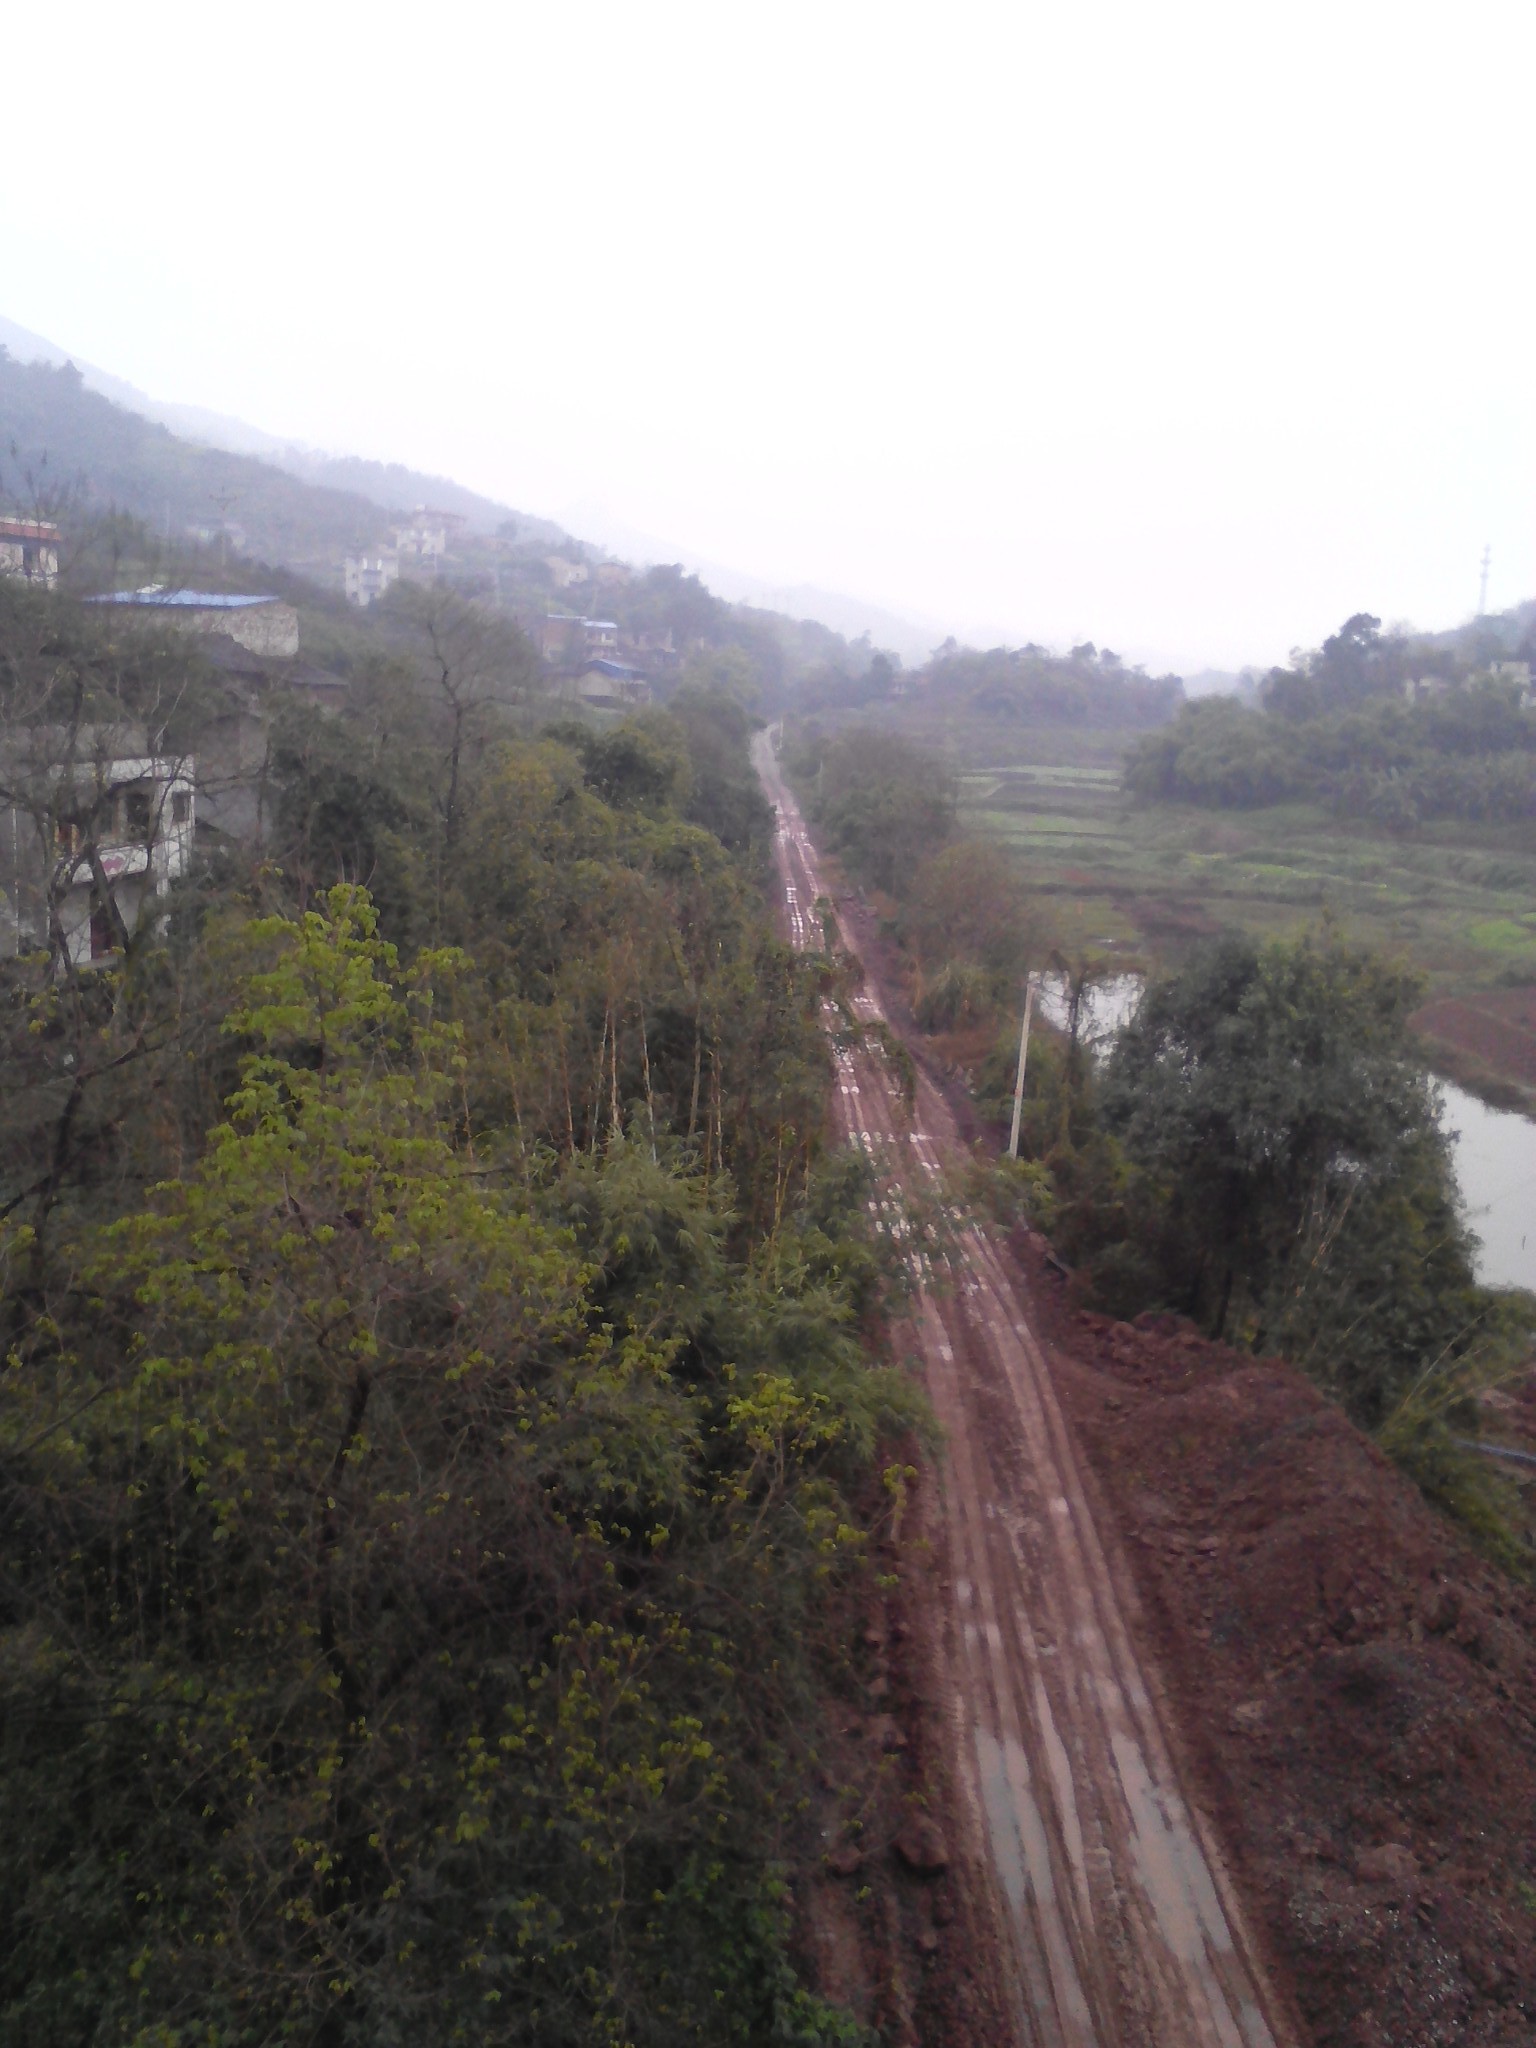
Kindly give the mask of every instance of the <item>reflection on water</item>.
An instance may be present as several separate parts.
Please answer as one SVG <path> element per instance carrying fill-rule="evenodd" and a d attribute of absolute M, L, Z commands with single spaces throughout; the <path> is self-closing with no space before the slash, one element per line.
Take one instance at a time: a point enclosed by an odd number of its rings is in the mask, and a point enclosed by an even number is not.
<path fill-rule="evenodd" d="M 1478 1278 L 1492 1286 L 1518 1286 L 1536 1290 L 1536 1122 L 1519 1114 L 1492 1109 L 1455 1085 L 1443 1083 L 1442 1125 L 1452 1133 L 1455 1165 L 1469 1221 L 1482 1242 L 1477 1264 Z"/>
<path fill-rule="evenodd" d="M 1453 1136 L 1453 1161 L 1467 1216 L 1482 1243 L 1476 1266 L 1479 1279 L 1491 1286 L 1518 1286 L 1536 1290 L 1536 1121 L 1513 1112 L 1494 1110 L 1456 1086 L 1442 1082 L 1442 1124 Z M 1088 1043 L 1107 1049 L 1115 1033 L 1129 1020 L 1142 991 L 1142 978 L 1124 973 L 1092 988 L 1085 995 L 1080 1031 Z M 1036 998 L 1038 1012 L 1046 1022 L 1063 1029 L 1067 1020 L 1067 987 L 1062 975 L 1041 976 Z"/>

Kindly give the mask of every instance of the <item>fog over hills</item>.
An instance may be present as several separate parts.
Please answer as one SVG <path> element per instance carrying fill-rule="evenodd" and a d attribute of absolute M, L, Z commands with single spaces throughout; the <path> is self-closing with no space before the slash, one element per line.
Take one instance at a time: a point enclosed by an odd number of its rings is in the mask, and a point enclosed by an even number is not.
<path fill-rule="evenodd" d="M 245 421 L 209 409 L 157 398 L 0 314 L 0 347 L 19 363 L 74 364 L 88 390 L 198 446 L 261 461 L 322 489 L 347 493 L 390 513 L 424 502 L 464 516 L 476 530 L 489 533 L 513 520 L 521 540 L 545 540 L 554 549 L 577 538 L 641 566 L 679 561 L 723 598 L 818 622 L 855 640 L 864 635 L 912 665 L 919 664 L 954 628 L 945 622 L 900 614 L 858 598 L 808 585 L 776 586 L 749 571 L 716 562 L 652 534 L 641 533 L 611 518 L 599 503 L 571 507 L 562 523 L 484 496 L 448 478 L 393 463 L 331 453 L 279 438 Z M 1001 641 L 999 632 L 981 637 Z"/>

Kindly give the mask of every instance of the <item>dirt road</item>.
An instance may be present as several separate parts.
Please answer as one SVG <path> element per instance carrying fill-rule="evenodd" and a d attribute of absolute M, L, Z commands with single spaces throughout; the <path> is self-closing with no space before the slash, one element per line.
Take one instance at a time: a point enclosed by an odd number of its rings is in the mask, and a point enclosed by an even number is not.
<path fill-rule="evenodd" d="M 1096 1528 L 1081 1461 L 1017 1286 L 985 1232 L 951 1209 L 943 1251 L 920 1246 L 908 1219 L 940 1201 L 945 1168 L 965 1153 L 944 1099 L 921 1075 L 910 1118 L 884 1058 L 868 1047 L 839 1051 L 836 1108 L 845 1135 L 875 1162 L 880 1223 L 907 1243 L 915 1282 L 911 1330 L 944 1435 L 944 1513 L 952 1603 L 946 1647 L 955 1773 L 970 1802 L 967 1831 L 985 1849 L 1010 1945 L 1018 2043 L 1044 2048 L 1287 2048 L 1294 2036 L 1261 1968 L 1209 1833 L 1183 1796 L 1157 1703 L 1128 1624 L 1129 1579 Z M 781 817 L 776 849 L 787 927 L 796 946 L 821 948 L 818 857 L 763 736 L 756 765 Z M 856 999 L 871 1022 L 883 1013 L 875 993 Z"/>

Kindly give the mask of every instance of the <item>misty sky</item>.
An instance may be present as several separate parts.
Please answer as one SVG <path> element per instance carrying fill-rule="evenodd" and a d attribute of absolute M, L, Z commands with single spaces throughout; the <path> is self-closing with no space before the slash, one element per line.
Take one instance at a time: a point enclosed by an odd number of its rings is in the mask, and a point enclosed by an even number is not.
<path fill-rule="evenodd" d="M 1094 641 L 1163 666 L 1267 662 L 1320 639 L 1353 609 L 1444 626 L 1475 609 L 1481 548 L 1492 543 L 1491 609 L 1536 594 L 1536 304 L 1531 247 L 1536 9 L 1529 0 L 1303 4 L 890 4 L 365 5 L 161 6 L 8 12 L 0 311 L 162 398 L 203 404 L 322 447 L 410 461 L 600 536 L 605 519 L 784 583 L 807 579 L 991 638 Z"/>

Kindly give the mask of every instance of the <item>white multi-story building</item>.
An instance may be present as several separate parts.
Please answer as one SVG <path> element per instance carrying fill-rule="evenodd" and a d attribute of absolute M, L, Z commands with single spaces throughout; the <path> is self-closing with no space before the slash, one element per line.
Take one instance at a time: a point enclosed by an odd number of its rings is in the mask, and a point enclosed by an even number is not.
<path fill-rule="evenodd" d="M 367 608 L 384 595 L 400 577 L 399 555 L 387 551 L 374 554 L 349 555 L 345 558 L 343 576 L 345 595 L 348 601 L 362 608 Z"/>
<path fill-rule="evenodd" d="M 195 830 L 195 763 L 188 757 L 120 754 L 77 745 L 91 734 L 75 734 L 75 758 L 59 759 L 52 732 L 26 734 L 0 767 L 0 948 L 9 953 L 49 949 L 77 967 L 110 956 L 118 947 L 122 930 L 130 936 L 191 863 Z"/>
<path fill-rule="evenodd" d="M 435 564 L 456 545 L 467 522 L 465 516 L 419 505 L 408 520 L 396 524 L 392 529 L 396 554 L 401 557 Z"/>

